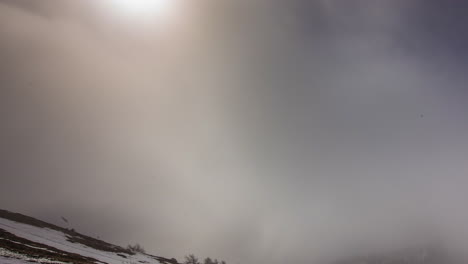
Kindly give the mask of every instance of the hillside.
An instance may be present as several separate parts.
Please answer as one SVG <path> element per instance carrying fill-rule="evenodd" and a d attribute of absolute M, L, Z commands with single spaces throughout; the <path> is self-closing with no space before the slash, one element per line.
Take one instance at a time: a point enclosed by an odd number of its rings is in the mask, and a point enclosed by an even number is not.
<path fill-rule="evenodd" d="M 65 263 L 88 264 L 100 263 L 105 264 L 151 264 L 155 263 L 170 264 L 177 264 L 177 260 L 140 253 L 134 253 L 124 248 L 79 233 L 72 230 L 66 229 L 25 215 L 14 213 L 4 210 L 0 210 L 0 264 L 44 263 L 59 264 Z"/>
<path fill-rule="evenodd" d="M 0 264 L 22 264 L 31 263 L 58 264 L 70 263 L 79 264 L 178 264 L 177 260 L 141 253 L 135 253 L 119 246 L 113 245 L 104 241 L 90 237 L 68 229 L 64 228 L 27 216 L 3 210 L 0 210 Z M 377 254 L 372 254 L 364 256 L 354 256 L 331 262 L 333 264 L 461 264 L 466 262 L 452 257 L 439 245 L 432 244 L 432 246 L 413 247 L 400 250 Z"/>

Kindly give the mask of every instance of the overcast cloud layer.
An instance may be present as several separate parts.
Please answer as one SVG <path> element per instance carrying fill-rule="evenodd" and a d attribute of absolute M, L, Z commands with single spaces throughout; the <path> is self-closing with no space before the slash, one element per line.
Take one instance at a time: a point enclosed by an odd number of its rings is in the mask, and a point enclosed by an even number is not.
<path fill-rule="evenodd" d="M 164 26 L 117 15 L 104 1 L 0 0 L 0 152 L 1 162 L 0 207 L 61 224 L 60 216 L 67 217 L 75 229 L 122 245 L 138 242 L 154 254 L 180 258 L 187 253 L 224 259 L 231 264 L 273 263 L 309 263 L 325 258 L 421 243 L 446 242 L 455 249 L 468 242 L 466 203 L 468 142 L 466 72 L 467 44 L 463 1 L 344 0 L 290 1 L 268 0 L 224 0 L 182 1 L 183 13 L 176 23 Z"/>

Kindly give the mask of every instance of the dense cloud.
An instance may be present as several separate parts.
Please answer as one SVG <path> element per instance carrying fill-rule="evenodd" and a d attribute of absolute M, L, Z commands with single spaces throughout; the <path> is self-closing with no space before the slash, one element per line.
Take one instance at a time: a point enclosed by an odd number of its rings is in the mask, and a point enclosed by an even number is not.
<path fill-rule="evenodd" d="M 1 0 L 0 5 L 0 78 L 1 162 L 0 207 L 29 214 L 57 223 L 65 215 L 76 229 L 121 244 L 140 242 L 150 253 L 179 258 L 188 253 L 225 259 L 230 263 L 309 263 L 313 260 L 427 242 L 433 239 L 446 241 L 455 248 L 467 241 L 466 225 L 468 214 L 463 212 L 467 184 L 465 159 L 468 155 L 464 76 L 463 68 L 466 55 L 461 4 L 457 2 L 368 0 L 277 1 L 273 0 L 241 1 L 183 1 L 184 13 L 174 24 L 163 26 L 120 17 L 101 1 Z"/>

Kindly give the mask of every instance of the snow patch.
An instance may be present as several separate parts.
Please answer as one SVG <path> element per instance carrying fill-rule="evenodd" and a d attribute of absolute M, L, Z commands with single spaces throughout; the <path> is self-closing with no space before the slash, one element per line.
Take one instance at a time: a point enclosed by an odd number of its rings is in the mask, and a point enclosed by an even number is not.
<path fill-rule="evenodd" d="M 68 263 L 57 261 L 52 260 L 45 258 L 35 258 L 31 257 L 21 254 L 17 253 L 1 248 L 0 249 L 0 257 L 2 257 L 2 259 L 0 259 L 1 263 L 18 263 L 33 262 L 45 264 L 66 264 Z M 19 261 L 25 261 L 23 262 L 17 262 Z M 5 259 L 5 262 L 2 260 Z"/>
<path fill-rule="evenodd" d="M 88 247 L 83 244 L 68 242 L 67 235 L 59 231 L 46 228 L 42 228 L 20 223 L 6 219 L 0 217 L 0 228 L 19 237 L 41 244 L 45 245 L 67 252 L 78 254 L 82 256 L 92 258 L 104 263 L 113 264 L 135 264 L 148 263 L 159 264 L 158 261 L 146 255 L 140 254 L 130 255 L 122 253 L 107 252 Z"/>

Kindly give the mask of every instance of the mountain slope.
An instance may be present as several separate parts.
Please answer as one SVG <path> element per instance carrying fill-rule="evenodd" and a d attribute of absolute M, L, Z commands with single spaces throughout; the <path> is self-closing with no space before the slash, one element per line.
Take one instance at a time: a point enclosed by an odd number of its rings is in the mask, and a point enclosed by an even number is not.
<path fill-rule="evenodd" d="M 155 263 L 172 264 L 177 264 L 176 260 L 139 253 L 134 253 L 128 250 L 94 238 L 77 233 L 77 232 L 53 225 L 24 215 L 18 214 L 3 210 L 0 210 L 0 263 L 13 264 L 30 263 L 30 262 L 59 264 L 64 263 L 89 264 L 89 263 L 126 264 L 151 264 Z"/>

